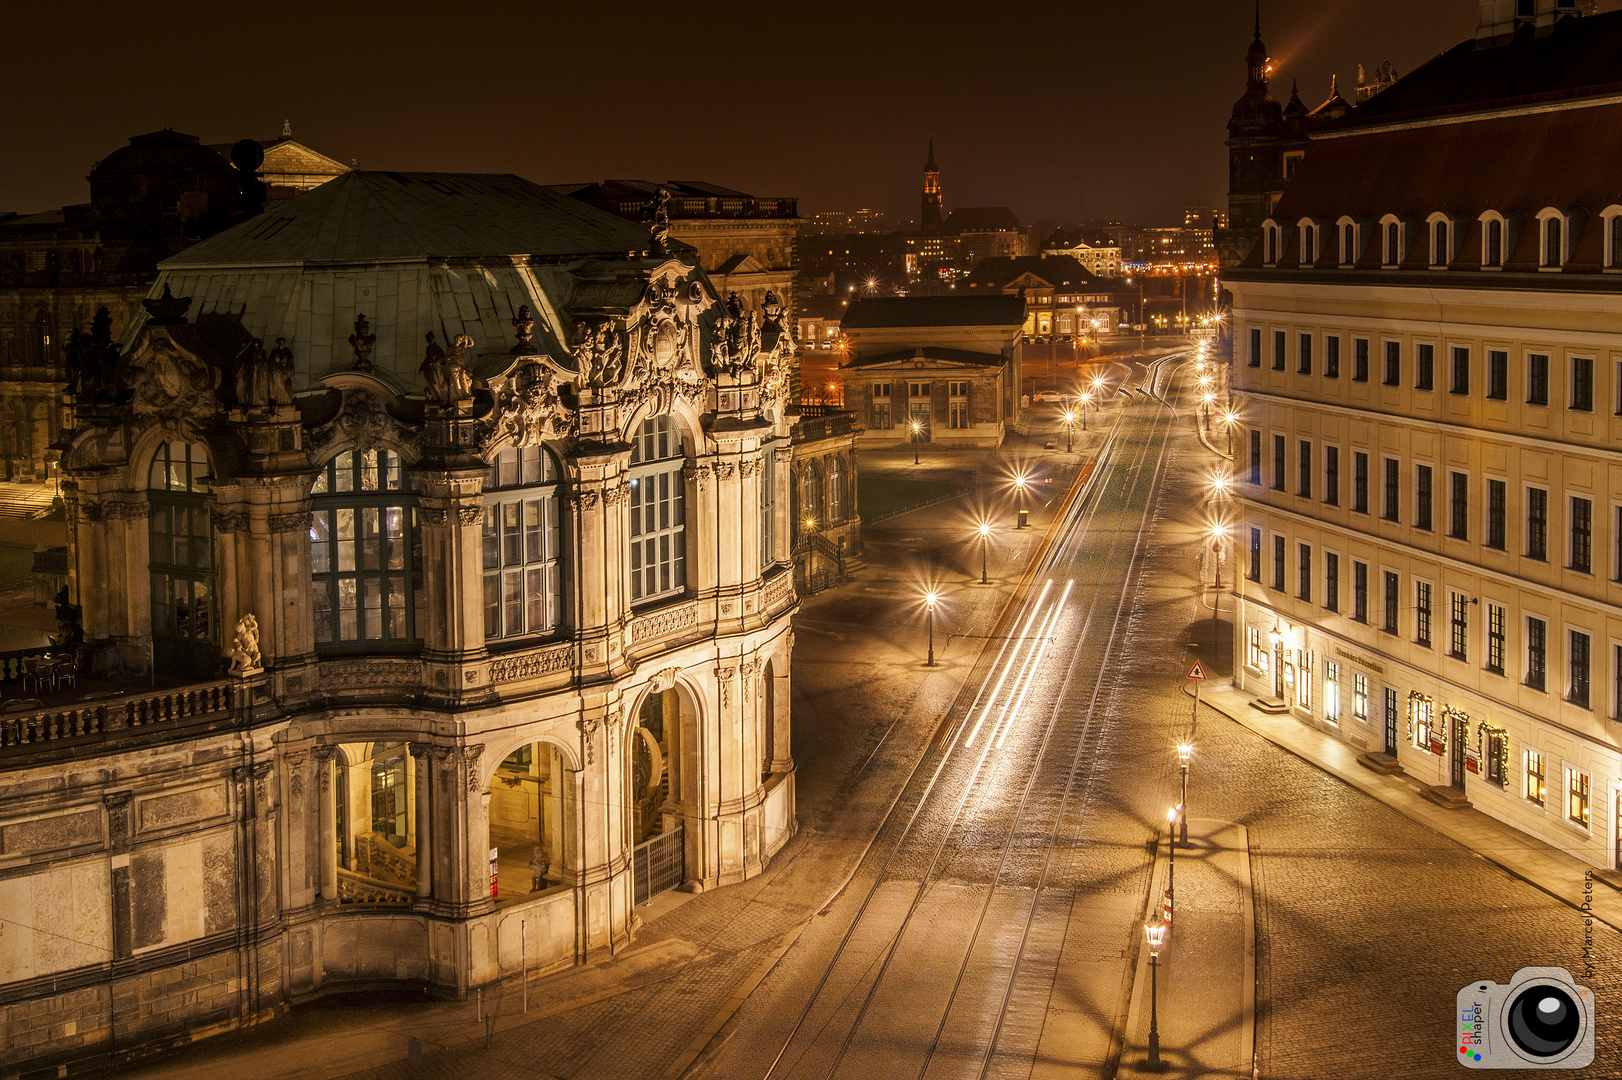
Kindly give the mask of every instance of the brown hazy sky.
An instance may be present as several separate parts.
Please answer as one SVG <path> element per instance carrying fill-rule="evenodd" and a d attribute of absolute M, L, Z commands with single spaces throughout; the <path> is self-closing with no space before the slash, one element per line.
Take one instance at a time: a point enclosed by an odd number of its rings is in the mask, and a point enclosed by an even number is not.
<path fill-rule="evenodd" d="M 8 14 L 7 100 L 0 114 L 0 210 L 34 211 L 88 199 L 88 168 L 134 134 L 169 126 L 217 142 L 274 135 L 289 118 L 296 138 L 332 156 L 370 168 L 513 172 L 545 183 L 623 177 L 705 179 L 761 194 L 799 196 L 802 212 L 869 205 L 914 215 L 926 140 L 933 133 L 948 207 L 1006 203 L 1023 218 L 1106 216 L 1169 222 L 1184 204 L 1221 198 L 1225 192 L 1224 123 L 1242 88 L 1253 14 L 1252 0 L 1078 0 L 1068 3 L 665 3 L 497 0 L 230 4 L 184 0 L 159 5 L 46 3 L 18 3 Z M 1349 97 L 1359 61 L 1371 67 L 1388 58 L 1404 73 L 1474 33 L 1475 0 L 1262 0 L 1262 33 L 1275 59 L 1274 93 L 1284 101 L 1295 78 L 1309 107 L 1325 99 L 1333 72 Z"/>

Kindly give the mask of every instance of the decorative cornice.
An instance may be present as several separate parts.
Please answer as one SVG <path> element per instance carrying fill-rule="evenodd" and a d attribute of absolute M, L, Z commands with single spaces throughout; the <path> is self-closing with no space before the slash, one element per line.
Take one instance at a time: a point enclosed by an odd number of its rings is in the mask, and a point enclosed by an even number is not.
<path fill-rule="evenodd" d="M 459 524 L 463 527 L 468 527 L 482 524 L 484 516 L 484 507 L 480 506 L 464 506 L 459 508 L 457 512 Z"/>
<path fill-rule="evenodd" d="M 431 507 L 419 507 L 419 513 L 423 524 L 432 527 L 442 527 L 449 521 L 449 511 L 443 508 Z"/>
<path fill-rule="evenodd" d="M 307 510 L 290 513 L 271 515 L 268 519 L 269 529 L 274 533 L 294 532 L 307 533 L 310 528 L 312 520 L 312 512 Z"/>
<path fill-rule="evenodd" d="M 217 510 L 212 513 L 213 526 L 216 532 L 225 533 L 233 533 L 248 530 L 251 516 L 245 511 L 231 511 Z"/>
<path fill-rule="evenodd" d="M 630 496 L 630 484 L 622 483 L 604 490 L 604 497 L 606 505 L 611 507 L 620 505 L 626 502 Z"/>

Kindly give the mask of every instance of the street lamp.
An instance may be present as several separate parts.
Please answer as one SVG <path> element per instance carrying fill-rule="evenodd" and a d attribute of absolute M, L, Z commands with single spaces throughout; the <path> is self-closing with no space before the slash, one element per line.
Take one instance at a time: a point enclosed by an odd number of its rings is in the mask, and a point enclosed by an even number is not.
<path fill-rule="evenodd" d="M 1013 482 L 1016 488 L 1016 508 L 1018 519 L 1017 529 L 1026 527 L 1024 500 L 1026 478 L 1022 473 L 1014 477 Z"/>
<path fill-rule="evenodd" d="M 926 666 L 935 666 L 933 651 L 933 614 L 938 595 L 933 589 L 925 593 L 926 610 L 928 622 L 928 657 Z"/>
<path fill-rule="evenodd" d="M 981 585 L 988 584 L 987 571 L 987 549 L 989 534 L 992 527 L 987 523 L 983 522 L 978 525 L 978 531 L 982 544 L 982 572 Z"/>
<path fill-rule="evenodd" d="M 1073 424 L 1077 415 L 1072 411 L 1067 411 L 1063 416 L 1063 420 L 1065 424 L 1067 432 L 1067 453 L 1073 452 Z M 1087 399 L 1083 395 L 1083 403 Z"/>
<path fill-rule="evenodd" d="M 1186 806 L 1187 784 L 1188 771 L 1193 748 L 1191 741 L 1178 744 L 1178 753 L 1181 769 L 1182 799 L 1181 805 Z M 1187 816 L 1186 812 L 1181 816 L 1180 833 L 1180 842 L 1183 846 L 1188 847 Z"/>
<path fill-rule="evenodd" d="M 1176 828 L 1182 811 L 1182 804 L 1168 808 L 1168 849 L 1169 853 L 1168 884 L 1167 891 L 1170 907 L 1175 911 L 1175 853 L 1177 834 Z"/>
<path fill-rule="evenodd" d="M 1223 414 L 1221 421 L 1225 427 L 1227 432 L 1227 453 L 1231 459 L 1233 452 L 1233 428 L 1238 419 L 1237 414 L 1231 410 Z"/>
<path fill-rule="evenodd" d="M 1157 973 L 1159 952 L 1165 941 L 1166 925 L 1162 920 L 1157 919 L 1153 922 L 1144 924 L 1151 955 L 1151 1022 L 1149 1036 L 1147 1065 L 1153 1069 L 1161 1068 L 1157 1010 Z"/>
<path fill-rule="evenodd" d="M 1221 572 L 1223 552 L 1223 544 L 1226 538 L 1226 529 L 1224 525 L 1218 524 L 1209 529 L 1212 540 L 1212 550 L 1216 564 L 1214 588 L 1219 592 L 1222 588 L 1221 579 Z"/>
<path fill-rule="evenodd" d="M 915 465 L 919 464 L 918 449 L 918 445 L 921 426 L 917 420 L 910 421 L 911 429 L 911 436 L 915 452 Z"/>

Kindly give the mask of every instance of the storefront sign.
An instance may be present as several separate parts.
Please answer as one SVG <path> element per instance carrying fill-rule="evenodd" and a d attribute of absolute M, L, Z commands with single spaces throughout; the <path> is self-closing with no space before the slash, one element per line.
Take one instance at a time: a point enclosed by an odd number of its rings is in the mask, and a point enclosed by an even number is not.
<path fill-rule="evenodd" d="M 1358 666 L 1375 673 L 1383 675 L 1385 670 L 1382 665 L 1364 656 L 1336 646 L 1335 651 L 1336 655 Z"/>

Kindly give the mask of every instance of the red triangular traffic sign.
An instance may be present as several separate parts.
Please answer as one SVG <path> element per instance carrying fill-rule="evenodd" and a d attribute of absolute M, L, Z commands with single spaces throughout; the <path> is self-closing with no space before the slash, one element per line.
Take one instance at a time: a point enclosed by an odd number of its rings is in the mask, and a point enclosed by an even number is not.
<path fill-rule="evenodd" d="M 1207 678 L 1200 663 L 1197 660 L 1185 678 L 1196 680 L 1204 680 Z"/>

